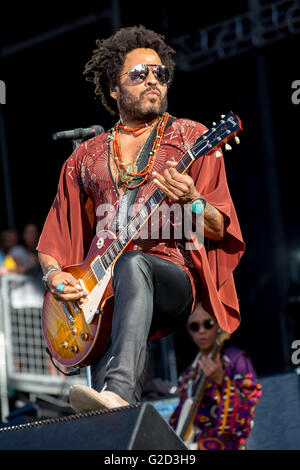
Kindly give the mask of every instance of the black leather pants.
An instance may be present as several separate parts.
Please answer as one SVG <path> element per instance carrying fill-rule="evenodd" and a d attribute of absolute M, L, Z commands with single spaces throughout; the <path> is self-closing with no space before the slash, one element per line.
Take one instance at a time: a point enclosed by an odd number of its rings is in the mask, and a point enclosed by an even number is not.
<path fill-rule="evenodd" d="M 143 383 L 147 370 L 147 341 L 149 336 L 159 329 L 170 328 L 178 328 L 184 325 L 191 311 L 193 300 L 192 290 L 190 280 L 187 274 L 173 262 L 139 251 L 127 251 L 116 261 L 113 280 L 114 294 L 114 307 L 111 342 L 106 352 L 92 368 L 92 387 L 98 391 L 105 390 L 113 391 L 130 403 L 134 403 L 140 400 Z"/>

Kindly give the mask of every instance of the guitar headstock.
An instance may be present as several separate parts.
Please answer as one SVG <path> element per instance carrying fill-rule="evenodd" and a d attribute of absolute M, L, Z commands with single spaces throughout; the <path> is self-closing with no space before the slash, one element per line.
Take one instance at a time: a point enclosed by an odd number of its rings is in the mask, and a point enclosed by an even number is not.
<path fill-rule="evenodd" d="M 231 146 L 227 142 L 233 138 L 235 138 L 236 143 L 239 144 L 240 142 L 237 134 L 242 131 L 242 123 L 239 117 L 230 111 L 225 115 L 221 115 L 221 120 L 217 123 L 213 123 L 213 127 L 205 132 L 197 141 L 193 149 L 196 158 L 199 156 L 206 154 L 214 150 L 219 148 L 225 143 L 225 150 L 231 150 Z"/>
<path fill-rule="evenodd" d="M 224 342 L 230 339 L 231 335 L 227 332 L 221 329 L 221 330 L 218 336 L 217 341 L 218 345 L 221 346 L 222 346 Z"/>

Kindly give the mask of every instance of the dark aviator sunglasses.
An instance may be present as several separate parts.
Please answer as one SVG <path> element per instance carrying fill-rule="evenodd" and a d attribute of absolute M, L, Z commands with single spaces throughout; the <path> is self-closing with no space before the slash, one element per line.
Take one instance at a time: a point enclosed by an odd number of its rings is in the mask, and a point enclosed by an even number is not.
<path fill-rule="evenodd" d="M 134 66 L 127 72 L 126 72 L 120 76 L 127 74 L 134 84 L 139 84 L 145 81 L 151 69 L 156 79 L 163 85 L 168 84 L 170 77 L 170 73 L 166 66 L 162 65 L 146 64 L 139 64 Z"/>
<path fill-rule="evenodd" d="M 188 324 L 188 327 L 191 331 L 196 332 L 200 329 L 201 325 L 207 330 L 208 330 L 212 329 L 215 324 L 216 324 L 214 320 L 206 320 L 202 323 L 196 322 L 190 322 L 192 323 Z"/>

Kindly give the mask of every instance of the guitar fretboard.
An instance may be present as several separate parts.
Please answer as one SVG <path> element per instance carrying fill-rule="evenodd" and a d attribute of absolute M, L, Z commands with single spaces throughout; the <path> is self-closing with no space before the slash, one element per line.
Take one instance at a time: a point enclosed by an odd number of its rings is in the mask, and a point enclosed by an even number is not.
<path fill-rule="evenodd" d="M 152 195 L 138 212 L 123 229 L 119 232 L 118 237 L 114 240 L 106 251 L 101 257 L 104 268 L 107 269 L 142 227 L 155 210 L 162 202 L 166 196 L 163 191 L 157 188 Z M 175 167 L 178 172 L 184 173 L 193 161 L 199 156 L 200 150 L 194 155 L 191 150 L 187 151 Z"/>
<path fill-rule="evenodd" d="M 194 146 L 185 153 L 175 167 L 178 172 L 182 174 L 187 170 L 194 160 L 208 153 L 218 146 L 225 142 L 242 130 L 239 118 L 230 111 L 220 122 L 208 131 L 198 138 Z M 163 191 L 157 188 L 152 195 L 134 217 L 133 216 L 126 226 L 121 229 L 117 237 L 102 255 L 101 260 L 104 268 L 106 271 L 128 244 L 140 230 L 152 214 L 162 202 L 166 196 Z M 131 210 L 133 208 L 127 208 Z"/>

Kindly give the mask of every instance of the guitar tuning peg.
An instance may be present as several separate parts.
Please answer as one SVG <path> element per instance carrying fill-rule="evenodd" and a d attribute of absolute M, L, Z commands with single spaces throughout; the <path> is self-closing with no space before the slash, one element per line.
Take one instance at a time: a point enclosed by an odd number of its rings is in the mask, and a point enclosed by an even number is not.
<path fill-rule="evenodd" d="M 225 145 L 225 150 L 227 151 L 232 150 L 232 148 L 227 142 Z"/>
<path fill-rule="evenodd" d="M 240 144 L 240 140 L 239 137 L 235 136 L 235 140 L 236 144 Z"/>
<path fill-rule="evenodd" d="M 223 115 L 221 115 L 222 120 L 225 116 L 224 113 Z"/>
<path fill-rule="evenodd" d="M 214 127 L 216 124 L 216 122 L 211 123 L 213 124 Z"/>
<path fill-rule="evenodd" d="M 218 158 L 222 156 L 222 153 L 218 150 L 216 153 L 216 158 Z"/>

